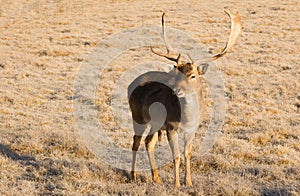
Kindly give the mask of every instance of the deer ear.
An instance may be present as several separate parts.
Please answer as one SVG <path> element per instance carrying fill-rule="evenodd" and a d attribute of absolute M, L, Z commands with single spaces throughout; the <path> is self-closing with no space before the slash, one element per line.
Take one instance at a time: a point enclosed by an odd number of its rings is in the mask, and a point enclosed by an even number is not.
<path fill-rule="evenodd" d="M 201 64 L 197 66 L 198 74 L 200 75 L 204 75 L 206 72 L 208 68 L 209 64 L 208 63 L 205 63 Z"/>

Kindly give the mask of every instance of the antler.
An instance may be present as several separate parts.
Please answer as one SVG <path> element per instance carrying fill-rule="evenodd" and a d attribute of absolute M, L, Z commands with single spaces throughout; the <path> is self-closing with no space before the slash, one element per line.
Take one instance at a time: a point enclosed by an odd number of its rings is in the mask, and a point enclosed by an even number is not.
<path fill-rule="evenodd" d="M 172 57 L 171 52 L 170 48 L 169 50 L 170 47 L 168 47 L 168 44 L 166 40 L 165 30 L 164 19 L 165 13 L 163 13 L 162 16 L 162 35 L 165 45 L 165 46 L 167 50 L 167 54 L 164 54 L 154 51 L 152 46 L 150 47 L 152 52 L 155 54 L 166 58 L 177 63 L 178 64 L 181 54 L 179 52 L 179 56 L 178 54 L 177 58 Z"/>
<path fill-rule="evenodd" d="M 224 10 L 225 13 L 230 17 L 231 21 L 231 30 L 230 34 L 229 39 L 224 48 L 220 53 L 213 56 L 207 59 L 203 59 L 199 61 L 202 62 L 206 62 L 215 60 L 225 55 L 232 47 L 235 43 L 237 39 L 240 34 L 242 29 L 241 25 L 240 16 L 238 12 L 235 13 L 237 14 L 233 14 L 228 10 Z"/>
<path fill-rule="evenodd" d="M 242 27 L 241 26 L 240 16 L 238 12 L 236 14 L 232 14 L 229 10 L 224 10 L 226 14 L 230 17 L 231 21 L 231 29 L 228 41 L 225 46 L 223 50 L 219 53 L 213 56 L 206 59 L 202 59 L 197 61 L 197 63 L 200 63 L 212 61 L 217 59 L 223 56 L 232 48 L 241 32 Z M 180 58 L 181 54 L 180 54 L 176 57 L 175 57 L 171 55 L 171 51 L 168 43 L 166 40 L 165 30 L 164 19 L 165 13 L 163 13 L 162 16 L 162 35 L 165 45 L 167 52 L 167 54 L 165 54 L 154 51 L 152 45 L 151 47 L 151 51 L 155 54 L 166 58 L 177 63 L 178 65 Z M 194 62 L 192 58 L 191 58 L 189 54 L 187 54 L 189 58 L 192 62 Z"/>

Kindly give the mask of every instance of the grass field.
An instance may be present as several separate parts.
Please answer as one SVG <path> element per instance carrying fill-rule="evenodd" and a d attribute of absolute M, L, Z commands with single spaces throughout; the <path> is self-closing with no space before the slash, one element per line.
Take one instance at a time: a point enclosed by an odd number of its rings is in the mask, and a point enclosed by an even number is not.
<path fill-rule="evenodd" d="M 300 3 L 296 0 L 278 1 L 274 0 L 250 1 L 157 1 L 130 0 L 96 1 L 67 0 L 55 1 L 36 1 L 32 0 L 20 1 L 1 0 L 0 7 L 0 140 L 0 195 L 80 195 L 104 195 L 108 194 L 121 195 L 294 195 L 300 195 Z M 240 12 L 243 28 L 243 32 L 233 50 L 225 57 L 216 62 L 224 80 L 227 103 L 227 110 L 222 133 L 209 153 L 203 156 L 196 154 L 200 144 L 196 142 L 192 157 L 192 188 L 187 187 L 175 188 L 173 184 L 173 167 L 171 163 L 159 168 L 162 185 L 156 185 L 152 183 L 150 171 L 139 172 L 137 183 L 131 183 L 127 172 L 106 164 L 89 151 L 76 129 L 73 114 L 73 91 L 74 81 L 81 64 L 100 41 L 125 29 L 147 25 L 160 25 L 160 18 L 163 11 L 167 13 L 167 25 L 185 32 L 204 45 L 210 53 L 216 53 L 225 45 L 229 32 L 229 20 L 223 12 L 224 8 Z M 140 62 L 142 58 L 160 60 L 144 47 L 139 54 L 130 51 L 112 63 L 111 68 L 104 70 L 104 76 L 98 80 L 95 102 L 98 111 L 97 116 L 100 122 L 105 122 L 106 133 L 120 146 L 131 149 L 133 131 L 126 132 L 117 130 L 110 111 L 110 97 L 113 86 L 122 72 L 126 71 L 126 65 Z M 181 182 L 184 182 L 183 175 L 184 165 L 181 164 Z M 195 140 L 198 141 L 202 133 L 198 133 Z"/>

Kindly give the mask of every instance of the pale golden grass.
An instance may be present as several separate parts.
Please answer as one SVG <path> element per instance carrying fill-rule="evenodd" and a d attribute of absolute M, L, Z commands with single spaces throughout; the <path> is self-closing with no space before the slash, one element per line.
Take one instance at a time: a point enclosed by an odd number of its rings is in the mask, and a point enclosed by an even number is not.
<path fill-rule="evenodd" d="M 295 0 L 285 1 L 243 1 L 239 2 L 225 1 L 161 1 L 154 4 L 150 1 L 61 1 L 45 2 L 31 0 L 27 1 L 1 1 L 0 16 L 0 74 L 1 78 L 0 93 L 0 195 L 147 195 L 300 195 L 300 86 L 299 82 L 300 72 L 299 55 L 300 49 L 299 2 Z M 75 128 L 72 102 L 74 79 L 81 63 L 89 52 L 104 38 L 127 28 L 159 24 L 162 11 L 167 11 L 167 25 L 182 30 L 191 35 L 206 47 L 208 52 L 214 53 L 223 48 L 229 32 L 229 20 L 223 12 L 224 7 L 234 11 L 239 9 L 243 23 L 243 32 L 232 52 L 216 62 L 223 76 L 226 89 L 227 108 L 223 131 L 213 148 L 204 156 L 198 155 L 201 139 L 204 135 L 212 109 L 212 101 L 207 99 L 208 112 L 206 120 L 200 131 L 196 134 L 192 159 L 192 174 L 193 188 L 185 187 L 173 188 L 173 167 L 171 163 L 159 168 L 162 185 L 153 185 L 149 171 L 138 172 L 137 183 L 132 183 L 129 179 L 129 173 L 107 165 L 92 154 L 86 147 Z M 131 149 L 133 130 L 119 129 L 114 119 L 110 105 L 112 91 L 115 83 L 125 70 L 132 66 L 159 59 L 150 53 L 149 48 L 145 47 L 125 52 L 112 62 L 109 68 L 105 69 L 98 82 L 95 100 L 97 115 L 107 134 L 116 144 L 125 148 Z M 181 174 L 185 166 L 181 163 Z M 206 97 L 210 96 L 206 88 Z M 185 181 L 181 175 L 181 182 Z"/>

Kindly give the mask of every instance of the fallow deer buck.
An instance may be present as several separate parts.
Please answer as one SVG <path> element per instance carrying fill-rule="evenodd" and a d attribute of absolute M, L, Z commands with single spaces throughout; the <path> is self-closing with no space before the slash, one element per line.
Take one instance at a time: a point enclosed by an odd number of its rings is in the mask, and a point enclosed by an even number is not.
<path fill-rule="evenodd" d="M 235 43 L 241 31 L 241 26 L 239 13 L 233 14 L 225 9 L 225 13 L 231 18 L 231 30 L 228 42 L 221 52 L 207 59 L 204 59 L 194 62 L 188 54 L 190 62 L 183 62 L 181 59 L 181 54 L 171 55 L 175 52 L 171 50 L 166 40 L 164 18 L 165 12 L 162 16 L 162 34 L 167 54 L 160 53 L 156 51 L 151 47 L 151 51 L 158 56 L 164 57 L 171 61 L 175 62 L 174 69 L 169 72 L 148 72 L 140 76 L 132 83 L 128 86 L 128 98 L 133 120 L 134 132 L 132 152 L 132 169 L 131 174 L 132 180 L 136 181 L 136 157 L 142 137 L 148 123 L 151 126 L 149 134 L 145 137 L 145 142 L 151 168 L 153 181 L 158 184 L 161 182 L 157 171 L 154 156 L 154 147 L 161 134 L 161 130 L 166 130 L 167 136 L 172 152 L 174 164 L 175 182 L 176 187 L 180 187 L 179 176 L 180 155 L 178 141 L 178 129 L 182 118 L 198 123 L 198 118 L 195 122 L 194 114 L 199 114 L 196 108 L 179 108 L 189 106 L 181 103 L 189 103 L 189 94 L 196 91 L 199 110 L 202 110 L 204 106 L 200 76 L 205 73 L 207 66 L 203 68 L 200 64 L 206 62 L 215 60 L 221 57 L 229 51 Z M 192 146 L 192 141 L 194 137 L 194 132 L 185 131 L 185 143 L 184 148 L 185 164 L 186 168 L 185 173 L 185 182 L 187 186 L 192 186 L 190 174 L 190 162 Z M 167 112 L 163 123 L 158 128 L 154 121 L 159 121 L 160 115 L 154 116 L 151 113 L 151 105 L 157 102 L 161 103 L 165 108 Z M 157 82 L 150 79 L 154 77 Z"/>

